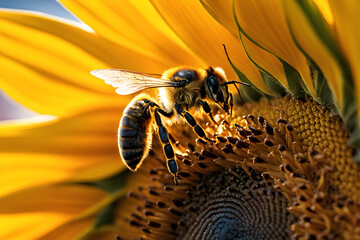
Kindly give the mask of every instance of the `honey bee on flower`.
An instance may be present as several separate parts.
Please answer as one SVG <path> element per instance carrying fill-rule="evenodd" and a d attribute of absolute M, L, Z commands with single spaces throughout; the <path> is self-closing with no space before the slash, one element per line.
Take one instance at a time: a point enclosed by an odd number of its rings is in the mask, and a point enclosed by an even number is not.
<path fill-rule="evenodd" d="M 207 137 L 203 129 L 197 122 L 193 115 L 187 111 L 193 108 L 198 109 L 202 108 L 214 123 L 217 124 L 213 117 L 212 111 L 208 102 L 217 104 L 228 114 L 232 113 L 233 103 L 233 95 L 228 89 L 229 84 L 241 84 L 250 86 L 249 84 L 237 81 L 227 81 L 224 71 L 220 68 L 209 67 L 205 69 L 198 69 L 186 67 L 176 67 L 165 71 L 163 75 L 148 74 L 118 69 L 101 69 L 90 72 L 95 76 L 102 79 L 107 83 L 117 88 L 116 92 L 121 95 L 127 95 L 139 91 L 152 88 L 159 88 L 159 103 L 153 98 L 146 94 L 140 94 L 131 101 L 125 110 L 119 126 L 119 148 L 122 159 L 124 163 L 130 170 L 135 171 L 139 168 L 144 160 L 147 156 L 152 142 L 152 124 L 154 120 L 158 128 L 158 133 L 163 146 L 169 172 L 173 175 L 177 184 L 177 177 L 178 167 L 176 162 L 173 148 L 169 140 L 168 132 L 166 128 L 163 124 L 160 115 L 167 118 L 176 119 L 181 118 L 190 125 L 198 136 L 212 143 L 216 142 Z"/>

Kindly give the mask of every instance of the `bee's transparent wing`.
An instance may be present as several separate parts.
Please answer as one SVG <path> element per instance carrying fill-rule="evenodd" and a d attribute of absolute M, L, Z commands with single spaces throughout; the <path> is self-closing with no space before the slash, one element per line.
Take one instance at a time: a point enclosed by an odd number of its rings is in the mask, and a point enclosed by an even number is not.
<path fill-rule="evenodd" d="M 174 87 L 176 83 L 168 80 L 161 79 L 159 74 L 159 77 L 155 77 L 149 74 L 136 72 L 120 69 L 100 69 L 91 71 L 91 74 L 105 81 L 105 83 L 117 88 L 116 91 L 119 95 L 128 95 L 145 89 L 163 87 Z"/>

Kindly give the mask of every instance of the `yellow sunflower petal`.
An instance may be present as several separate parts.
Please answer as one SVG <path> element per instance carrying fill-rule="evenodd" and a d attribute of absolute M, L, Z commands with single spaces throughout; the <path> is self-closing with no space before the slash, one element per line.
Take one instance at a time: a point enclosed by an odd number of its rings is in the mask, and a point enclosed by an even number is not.
<path fill-rule="evenodd" d="M 117 153 L 105 155 L 81 155 L 83 156 L 69 155 L 43 154 L 32 154 L 25 153 L 21 154 L 1 154 L 2 160 L 0 164 L 2 171 L 0 178 L 0 184 L 1 188 L 0 192 L 0 196 L 29 187 L 36 186 L 48 183 L 78 181 L 86 181 L 97 180 L 114 174 L 124 169 L 124 165 L 122 163 L 120 158 Z"/>
<path fill-rule="evenodd" d="M 31 152 L 69 154 L 84 153 L 90 153 L 94 154 L 110 151 L 114 149 L 114 143 L 109 145 L 116 137 L 116 132 L 122 113 L 122 108 L 118 107 L 109 107 L 90 110 L 71 116 L 55 119 L 49 122 L 43 123 L 35 128 L 33 124 L 18 127 L 19 124 L 7 124 L 7 122 L 0 126 L 1 131 L 0 134 L 0 143 L 1 152 Z"/>
<path fill-rule="evenodd" d="M 65 214 L 71 214 L 76 215 L 81 213 L 91 207 L 98 202 L 106 197 L 106 193 L 104 191 L 97 188 L 84 185 L 58 185 L 42 186 L 28 189 L 4 196 L 0 197 L 0 214 L 12 214 L 30 212 L 41 212 L 45 211 L 52 212 L 57 212 Z M 27 202 L 23 200 L 27 198 Z"/>
<path fill-rule="evenodd" d="M 49 232 L 45 235 L 39 238 L 39 240 L 53 240 L 74 239 L 81 239 L 80 237 L 82 236 L 84 232 L 88 231 L 93 225 L 96 220 L 97 219 L 93 216 L 89 217 L 75 221 L 70 221 L 58 227 L 52 231 Z M 112 235 L 112 239 L 115 239 L 114 235 L 116 234 Z"/>
<path fill-rule="evenodd" d="M 328 24 L 332 25 L 334 22 L 334 16 L 332 12 L 332 10 L 329 3 L 329 0 L 314 0 L 314 2 L 318 7 L 325 19 L 328 23 Z"/>
<path fill-rule="evenodd" d="M 200 1 L 210 14 L 221 24 L 229 31 L 236 36 L 241 34 L 242 44 L 245 49 L 248 56 L 256 65 L 260 67 L 264 70 L 269 73 L 275 78 L 283 85 L 288 89 L 288 85 L 284 71 L 283 66 L 277 57 L 263 49 L 259 47 L 244 36 L 243 34 L 239 33 L 239 31 L 234 18 L 233 9 L 233 0 L 215 1 L 217 0 L 202 0 Z"/>
<path fill-rule="evenodd" d="M 61 0 L 62 4 L 89 26 L 97 33 L 113 42 L 149 57 L 155 59 L 163 64 L 163 66 L 168 68 L 173 66 L 186 64 L 191 65 L 195 65 L 199 64 L 198 59 L 188 51 L 186 47 L 181 41 L 166 24 L 149 2 L 145 0 L 137 1 L 108 1 L 94 0 L 85 2 L 78 0 Z"/>
<path fill-rule="evenodd" d="M 334 57 L 327 47 L 321 40 L 315 31 L 302 10 L 300 8 L 298 4 L 294 1 L 283 1 L 287 19 L 293 36 L 297 43 L 310 58 L 313 59 L 323 72 L 332 91 L 334 95 L 335 99 L 340 109 L 343 105 L 342 101 L 343 99 L 343 73 L 338 61 Z"/>
<path fill-rule="evenodd" d="M 76 239 L 88 239 L 95 234 L 99 232 L 107 231 L 111 229 L 116 229 L 116 232 L 119 233 L 119 229 L 118 229 L 113 225 L 103 222 L 109 220 L 109 215 L 107 215 L 109 208 L 113 210 L 110 206 L 115 202 L 117 202 L 120 198 L 125 196 L 127 192 L 128 186 L 127 187 L 113 192 L 105 198 L 104 198 L 92 207 L 82 214 L 78 215 L 78 216 L 57 229 L 52 232 L 48 234 L 46 239 L 52 239 L 51 237 L 57 235 L 57 237 L 62 236 L 64 231 L 66 235 L 67 234 L 76 234 Z M 90 227 L 86 227 L 83 223 L 88 220 L 92 218 L 92 216 L 97 216 L 96 222 L 93 222 Z M 72 230 L 72 225 L 84 226 L 81 230 L 76 232 Z M 114 233 L 110 238 L 106 238 L 102 237 L 101 239 L 112 239 L 118 234 Z"/>
<path fill-rule="evenodd" d="M 195 53 L 208 65 L 223 67 L 227 74 L 229 79 L 234 79 L 235 75 L 227 59 L 223 49 L 222 44 L 226 45 L 232 61 L 247 77 L 249 80 L 261 90 L 266 93 L 271 93 L 263 81 L 258 70 L 248 59 L 239 39 L 225 29 L 215 20 L 211 16 L 203 7 L 200 2 L 194 1 L 176 1 L 154 0 L 152 2 L 162 16 L 171 27 L 193 51 Z"/>
<path fill-rule="evenodd" d="M 117 227 L 110 226 L 106 226 L 106 227 L 101 228 L 94 232 L 90 235 L 85 238 L 87 240 L 96 240 L 101 239 L 112 240 L 117 236 L 121 235 L 121 237 L 126 237 L 124 232 L 121 232 L 121 229 Z"/>
<path fill-rule="evenodd" d="M 106 196 L 104 191 L 92 187 L 76 185 L 68 185 L 66 186 L 48 186 L 31 189 L 0 198 L 0 222 L 2 226 L 0 229 L 0 239 L 37 239 L 73 218 L 75 216 L 85 211 Z"/>
<path fill-rule="evenodd" d="M 157 61 L 115 44 L 101 37 L 76 26 L 55 19 L 51 19 L 45 16 L 35 15 L 22 12 L 0 11 L 0 44 L 5 47 L 0 50 L 0 65 L 2 70 L 0 74 L 0 87 L 15 100 L 40 113 L 59 115 L 66 115 L 83 108 L 105 105 L 114 100 L 115 93 L 113 88 L 107 85 L 102 81 L 90 75 L 90 71 L 99 68 L 109 67 L 126 68 L 146 72 L 163 71 L 164 66 Z"/>
<path fill-rule="evenodd" d="M 50 183 L 60 181 L 75 181 L 94 180 L 114 174 L 124 168 L 118 152 L 117 141 L 117 130 L 120 117 L 122 113 L 121 108 L 100 109 L 82 113 L 68 118 L 45 121 L 17 124 L 3 123 L 0 127 L 0 146 L 1 156 L 0 166 L 2 173 L 0 176 L 0 195 L 27 187 L 46 183 Z"/>
<path fill-rule="evenodd" d="M 19 240 L 30 239 L 37 239 L 47 232 L 55 228 L 68 220 L 69 216 L 65 214 L 44 212 L 35 214 L 33 213 L 11 214 L 0 214 L 0 223 L 2 227 L 0 229 L 0 238 L 3 239 Z"/>
<path fill-rule="evenodd" d="M 232 4 L 233 0 L 224 0 L 220 1 L 216 0 L 200 0 L 200 1 L 204 7 L 211 15 L 216 20 L 235 36 L 238 36 L 239 33 L 238 28 L 235 21 L 233 12 L 232 8 Z"/>
<path fill-rule="evenodd" d="M 357 24 L 360 22 L 360 18 L 359 14 L 360 8 L 360 1 L 343 1 L 345 2 L 330 1 L 331 8 L 333 12 L 335 20 L 334 22 L 334 26 L 337 40 L 350 66 L 352 74 L 353 79 L 353 83 L 355 87 L 355 94 L 357 101 L 357 112 L 359 118 L 360 116 L 360 52 L 360 48 L 359 44 L 360 38 L 360 30 Z"/>
<path fill-rule="evenodd" d="M 316 94 L 311 77 L 310 70 L 306 59 L 296 46 L 291 37 L 291 35 L 288 29 L 281 1 L 265 0 L 257 1 L 235 0 L 235 13 L 239 24 L 242 29 L 243 33 L 253 41 L 276 56 L 280 58 L 289 64 L 298 71 L 306 86 L 310 94 L 316 98 Z"/>
<path fill-rule="evenodd" d="M 244 47 L 248 55 L 252 60 L 253 62 L 269 73 L 276 79 L 284 86 L 288 89 L 288 83 L 286 79 L 286 76 L 284 72 L 283 66 L 278 58 L 271 54 L 265 50 L 259 47 L 247 38 L 247 37 L 240 33 L 242 35 L 241 39 Z"/>

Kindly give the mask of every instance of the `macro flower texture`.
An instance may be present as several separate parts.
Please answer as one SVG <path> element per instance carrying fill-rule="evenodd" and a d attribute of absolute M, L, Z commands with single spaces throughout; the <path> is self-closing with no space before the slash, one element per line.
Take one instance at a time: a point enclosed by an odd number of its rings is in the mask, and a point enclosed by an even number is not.
<path fill-rule="evenodd" d="M 0 239 L 110 239 L 360 239 L 360 108 L 360 27 L 360 1 L 314 0 L 190 0 L 186 1 L 176 0 L 104 0 L 60 0 L 61 4 L 77 17 L 81 23 L 38 12 L 0 9 L 0 88 L 14 100 L 37 113 L 35 117 L 1 121 L 0 142 L 1 153 L 0 170 Z M 178 167 L 178 185 L 168 170 L 164 153 L 155 123 L 151 151 L 137 172 L 128 171 L 121 159 L 118 148 L 118 128 L 124 109 L 136 94 L 121 96 L 115 93 L 115 89 L 89 73 L 96 69 L 111 68 L 158 74 L 176 66 L 189 66 L 195 68 L 222 67 L 229 81 L 241 81 L 251 85 L 229 86 L 235 101 L 231 115 L 213 103 L 214 122 L 204 113 L 195 113 L 189 109 L 213 143 L 198 137 L 188 124 L 166 124 Z M 156 99 L 158 92 L 154 89 L 145 91 Z"/>

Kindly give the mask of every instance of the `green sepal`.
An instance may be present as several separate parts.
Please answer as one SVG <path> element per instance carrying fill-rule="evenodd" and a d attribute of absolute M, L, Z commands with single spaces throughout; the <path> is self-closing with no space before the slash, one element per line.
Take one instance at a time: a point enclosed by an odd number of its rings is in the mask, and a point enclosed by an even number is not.
<path fill-rule="evenodd" d="M 287 89 L 294 97 L 298 98 L 303 97 L 301 98 L 306 98 L 306 96 L 310 94 L 301 77 L 297 70 L 292 67 L 292 66 L 275 54 L 267 49 L 260 45 L 249 36 L 240 25 L 237 18 L 235 10 L 235 1 L 233 0 L 233 15 L 237 26 L 239 30 L 239 38 L 241 39 L 241 33 L 256 45 L 266 51 L 272 54 L 279 59 L 283 66 L 284 71 L 288 84 L 288 89 Z M 257 65 L 258 69 L 260 67 Z M 264 70 L 261 67 L 260 68 L 260 69 Z"/>
<path fill-rule="evenodd" d="M 360 165 L 360 152 L 358 151 L 353 158 L 353 160 L 356 164 Z"/>
<path fill-rule="evenodd" d="M 118 191 L 126 186 L 126 178 L 128 175 L 129 171 L 125 170 L 126 171 L 123 171 L 107 178 L 92 182 L 82 182 L 78 184 L 81 184 L 88 185 L 97 187 L 110 193 L 112 193 Z"/>
<path fill-rule="evenodd" d="M 242 35 L 241 34 L 239 30 L 239 37 L 242 44 L 244 50 L 246 54 L 249 59 L 258 69 L 261 75 L 263 80 L 266 85 L 274 94 L 275 95 L 280 96 L 284 96 L 286 93 L 286 91 L 279 81 L 268 72 L 255 62 L 252 58 L 248 53 L 243 43 Z"/>
<path fill-rule="evenodd" d="M 338 108 L 334 100 L 334 98 L 332 92 L 324 75 L 318 66 L 308 57 L 307 57 L 311 72 L 313 80 L 314 80 L 314 87 L 316 91 L 317 102 L 318 102 L 323 106 L 327 108 L 333 113 L 338 114 Z"/>
<path fill-rule="evenodd" d="M 96 219 L 94 223 L 94 229 L 96 229 L 106 225 L 110 225 L 114 224 L 115 214 L 114 215 L 115 209 L 114 209 L 115 207 L 117 202 L 114 202 L 107 206 L 99 212 Z"/>
<path fill-rule="evenodd" d="M 311 24 L 311 25 L 319 38 L 324 44 L 337 62 L 339 67 L 342 71 L 342 84 L 343 82 L 342 92 L 343 100 L 342 98 L 343 105 L 339 106 L 340 110 L 340 114 L 343 120 L 346 127 L 351 134 L 350 143 L 352 145 L 359 149 L 360 148 L 360 144 L 357 137 L 358 133 L 358 123 L 359 125 L 357 114 L 357 102 L 354 89 L 355 89 L 352 75 L 350 67 L 347 61 L 337 43 L 331 33 L 330 26 L 326 22 L 320 11 L 314 3 L 310 1 L 298 1 L 297 2 L 307 17 Z"/>
<path fill-rule="evenodd" d="M 311 24 L 311 25 L 319 38 L 324 44 L 332 53 L 335 57 L 337 59 L 342 59 L 343 57 L 341 51 L 338 47 L 338 45 L 331 32 L 330 28 L 331 28 L 327 23 L 314 1 L 305 0 L 296 0 L 297 3 L 307 17 L 307 18 Z M 282 0 L 284 1 L 282 2 L 286 1 L 288 0 Z"/>
<path fill-rule="evenodd" d="M 346 127 L 351 133 L 356 129 L 358 124 L 359 124 L 357 117 L 357 104 L 354 90 L 355 88 L 348 85 L 344 85 L 343 92 L 343 101 L 344 103 L 342 111 L 342 118 L 344 122 Z"/>
<path fill-rule="evenodd" d="M 284 86 L 275 78 L 269 74 L 265 73 L 267 72 L 260 71 L 262 78 L 268 88 L 274 93 L 278 96 L 285 96 L 287 92 Z"/>
<path fill-rule="evenodd" d="M 354 162 L 360 165 L 360 126 L 357 121 L 357 125 L 351 134 L 350 136 L 349 143 L 351 145 L 355 147 L 356 149 L 355 153 L 353 157 Z M 357 120 L 357 118 L 355 119 Z"/>
<path fill-rule="evenodd" d="M 239 96 L 240 98 L 241 99 L 246 102 L 252 102 L 257 101 L 263 96 L 269 97 L 270 96 L 266 95 L 259 89 L 254 85 L 251 82 L 246 76 L 243 72 L 242 72 L 234 65 L 229 56 L 226 50 L 225 44 L 224 46 L 223 44 L 228 61 L 233 69 L 239 80 L 246 83 L 250 84 L 252 86 L 243 86 L 240 88 L 240 92 L 241 96 Z"/>
<path fill-rule="evenodd" d="M 338 114 L 339 112 L 338 107 L 334 99 L 332 92 L 324 75 L 321 70 L 318 66 L 310 57 L 304 50 L 298 42 L 294 35 L 291 27 L 288 21 L 287 22 L 290 34 L 294 42 L 297 47 L 302 53 L 306 58 L 311 72 L 312 78 L 314 82 L 314 88 L 316 92 L 316 99 L 314 99 L 318 102 L 323 106 L 329 109 L 334 113 Z"/>
<path fill-rule="evenodd" d="M 311 25 L 313 29 L 318 37 L 322 42 L 329 52 L 334 58 L 337 62 L 342 72 L 342 84 L 343 100 L 342 98 L 343 105 L 341 106 L 335 103 L 334 105 L 336 105 L 338 110 L 337 112 L 341 115 L 347 129 L 351 132 L 356 128 L 357 124 L 353 118 L 357 114 L 356 99 L 354 93 L 354 87 L 353 80 L 350 68 L 338 45 L 331 32 L 330 27 L 322 15 L 316 4 L 311 1 L 304 1 L 296 0 L 299 7 L 304 13 Z M 294 37 L 295 42 L 296 44 L 296 40 Z M 298 46 L 300 50 L 302 49 Z"/>
<path fill-rule="evenodd" d="M 251 84 L 253 86 L 242 86 L 240 89 L 241 98 L 246 102 L 254 102 L 259 101 L 261 97 L 265 96 L 269 98 L 271 96 L 266 95 L 255 86 L 251 83 L 251 81 L 247 78 L 245 74 L 240 71 L 237 67 L 233 65 L 233 63 L 229 60 L 230 63 L 237 76 L 240 80 L 240 81 Z"/>
<path fill-rule="evenodd" d="M 285 74 L 288 84 L 288 91 L 296 98 L 306 98 L 307 95 L 310 95 L 300 75 L 296 69 L 295 69 L 289 64 L 283 60 L 282 59 L 278 58 L 282 64 L 284 69 Z"/>
<path fill-rule="evenodd" d="M 85 239 L 93 232 L 97 229 L 99 229 L 104 226 L 114 225 L 115 217 L 114 212 L 115 214 L 115 208 L 117 205 L 118 201 L 126 196 L 126 184 L 127 180 L 126 179 L 130 171 L 125 170 L 107 178 L 92 182 L 82 182 L 77 184 L 80 184 L 97 187 L 106 191 L 110 194 L 111 198 L 112 199 L 97 212 L 95 222 L 94 220 L 93 227 L 88 232 L 84 234 L 84 237 L 79 239 Z"/>
<path fill-rule="evenodd" d="M 338 106 L 340 114 L 344 122 L 345 126 L 350 133 L 350 137 L 349 144 L 360 150 L 360 134 L 357 110 L 357 102 L 355 94 L 355 89 L 352 75 L 350 67 L 338 44 L 336 39 L 333 36 L 329 26 L 314 2 L 307 0 L 308 1 L 297 0 L 296 2 L 304 13 L 318 37 L 334 58 L 337 61 L 338 65 L 342 72 L 342 97 L 343 95 L 342 106 Z M 354 162 L 360 163 L 359 151 L 354 157 Z"/>
<path fill-rule="evenodd" d="M 352 133 L 350 138 L 349 143 L 356 148 L 356 151 L 354 156 L 353 159 L 356 163 L 360 165 L 360 132 L 360 127 L 358 124 Z"/>
<path fill-rule="evenodd" d="M 311 1 L 303 1 L 297 0 L 297 3 L 306 16 L 318 37 L 326 47 L 332 55 L 337 62 L 339 67 L 342 71 L 343 94 L 343 100 L 342 98 L 343 105 L 339 107 L 340 113 L 343 119 L 348 130 L 351 132 L 357 127 L 358 123 L 354 121 L 354 116 L 356 116 L 357 110 L 356 104 L 357 106 L 354 90 L 354 85 L 350 67 L 342 52 L 332 34 L 329 26 L 322 15 L 316 4 Z"/>

